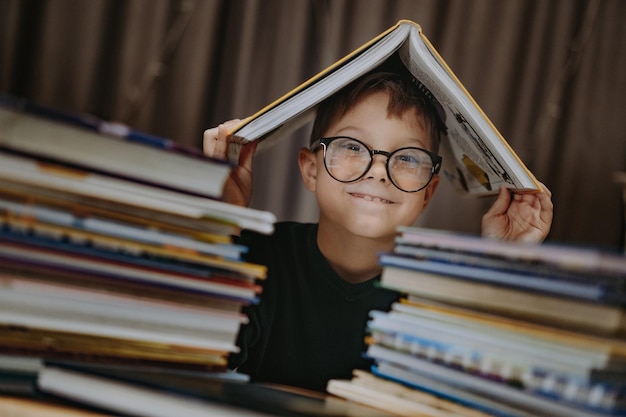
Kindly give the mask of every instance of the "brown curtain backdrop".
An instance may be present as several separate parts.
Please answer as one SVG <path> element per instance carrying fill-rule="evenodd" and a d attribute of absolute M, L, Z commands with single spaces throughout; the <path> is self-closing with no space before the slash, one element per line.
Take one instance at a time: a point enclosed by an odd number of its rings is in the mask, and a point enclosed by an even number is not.
<path fill-rule="evenodd" d="M 402 18 L 416 21 L 486 113 L 536 176 L 552 190 L 556 217 L 548 241 L 608 247 L 624 247 L 624 203 L 613 173 L 626 170 L 626 136 L 623 125 L 626 114 L 626 1 L 620 0 L 124 0 L 0 0 L 0 90 L 70 112 L 89 113 L 199 148 L 203 130 L 228 119 L 250 115 Z M 303 130 L 257 157 L 253 207 L 274 211 L 280 219 L 315 221 L 317 214 L 313 197 L 301 186 L 295 152 L 307 139 Z M 419 226 L 479 233 L 481 216 L 492 200 L 460 198 L 444 180 Z"/>

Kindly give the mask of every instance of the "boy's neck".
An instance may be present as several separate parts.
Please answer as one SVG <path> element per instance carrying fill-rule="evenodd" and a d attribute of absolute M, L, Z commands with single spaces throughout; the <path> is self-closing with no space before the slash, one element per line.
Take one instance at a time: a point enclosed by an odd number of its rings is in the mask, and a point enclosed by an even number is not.
<path fill-rule="evenodd" d="M 320 251 L 338 275 L 345 280 L 351 283 L 360 283 L 373 278 L 380 274 L 382 270 L 378 262 L 378 257 L 381 252 L 392 251 L 394 243 L 393 237 L 386 240 L 375 240 L 353 235 L 349 233 L 336 230 L 327 230 L 331 227 L 320 223 L 318 230 L 317 241 Z"/>

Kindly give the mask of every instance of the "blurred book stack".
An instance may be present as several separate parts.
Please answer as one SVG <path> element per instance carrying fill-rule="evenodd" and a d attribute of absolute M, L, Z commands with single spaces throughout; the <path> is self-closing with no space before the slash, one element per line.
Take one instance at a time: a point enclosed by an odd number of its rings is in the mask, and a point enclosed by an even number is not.
<path fill-rule="evenodd" d="M 366 404 L 378 395 L 378 404 L 411 403 L 416 395 L 427 396 L 435 410 L 425 415 L 437 415 L 451 403 L 490 415 L 517 417 L 526 416 L 626 416 L 626 258 L 621 253 L 549 244 L 537 245 L 489 240 L 470 235 L 410 227 L 401 229 L 394 252 L 380 255 L 382 268 L 381 285 L 404 294 L 389 312 L 373 311 L 367 329 L 368 348 L 366 353 L 375 363 L 370 374 L 356 371 L 352 380 L 330 380 L 328 392 Z M 455 415 L 472 415 L 467 411 L 457 410 Z"/>
<path fill-rule="evenodd" d="M 247 249 L 233 242 L 231 236 L 243 228 L 271 234 L 276 219 L 271 213 L 235 206 L 219 201 L 231 165 L 204 157 L 200 152 L 182 148 L 169 141 L 138 133 L 122 125 L 107 123 L 93 118 L 60 113 L 12 97 L 0 96 L 0 394 L 25 394 L 33 390 L 41 370 L 52 363 L 112 369 L 191 373 L 227 377 L 227 357 L 237 349 L 235 342 L 240 326 L 247 321 L 241 307 L 258 301 L 266 271 L 264 266 L 248 263 L 241 258 Z"/>

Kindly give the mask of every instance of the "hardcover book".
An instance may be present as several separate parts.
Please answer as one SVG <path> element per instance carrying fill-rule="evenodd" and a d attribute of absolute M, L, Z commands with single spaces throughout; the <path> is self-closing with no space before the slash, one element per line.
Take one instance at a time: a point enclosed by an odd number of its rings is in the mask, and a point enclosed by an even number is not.
<path fill-rule="evenodd" d="M 423 33 L 419 25 L 409 20 L 402 20 L 393 26 L 248 118 L 232 130 L 234 140 L 229 152 L 231 160 L 236 161 L 240 146 L 251 141 L 262 140 L 260 148 L 312 121 L 318 104 L 359 77 L 392 60 L 398 59 L 411 74 L 414 80 L 435 105 L 445 126 L 441 149 L 443 154 L 443 173 L 462 193 L 472 195 L 497 194 L 500 184 L 513 189 L 538 191 L 540 187 L 533 175 L 526 167 Z"/>
<path fill-rule="evenodd" d="M 0 94 L 0 150 L 14 154 L 33 157 L 41 161 L 62 163 L 75 168 L 173 190 L 217 199 L 221 197 L 223 185 L 230 172 L 230 165 L 221 161 L 205 157 L 198 151 L 182 149 L 171 141 L 134 131 L 125 126 L 99 120 L 91 116 L 81 116 L 52 110 L 27 101 Z"/>

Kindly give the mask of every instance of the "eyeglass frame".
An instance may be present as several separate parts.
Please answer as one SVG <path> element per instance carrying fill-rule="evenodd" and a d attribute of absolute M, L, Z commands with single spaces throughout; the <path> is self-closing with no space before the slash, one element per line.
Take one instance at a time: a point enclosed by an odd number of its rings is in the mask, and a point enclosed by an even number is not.
<path fill-rule="evenodd" d="M 387 158 L 385 164 L 387 176 L 392 184 L 401 191 L 409 193 L 413 193 L 418 192 L 426 188 L 431 182 L 434 176 L 438 174 L 441 168 L 443 159 L 440 155 L 423 148 L 417 147 L 405 147 L 399 148 L 391 152 L 380 150 L 373 150 L 366 144 L 360 140 L 349 136 L 332 136 L 330 137 L 324 137 L 317 140 L 310 145 L 311 152 L 316 152 L 321 146 L 324 151 L 323 157 L 325 169 L 330 176 L 338 182 L 347 183 L 355 182 L 363 178 L 371 168 L 374 161 L 374 156 L 378 154 L 385 156 Z M 326 163 L 326 153 L 328 145 L 336 139 L 348 139 L 353 140 L 363 145 L 368 151 L 370 156 L 370 160 L 367 167 L 361 175 L 354 179 L 345 181 L 337 179 L 330 171 Z M 397 152 L 407 149 L 416 149 L 426 153 L 431 159 L 432 165 L 430 177 L 423 186 L 416 190 L 410 191 L 404 190 L 397 185 L 390 174 L 389 167 L 390 157 Z"/>

